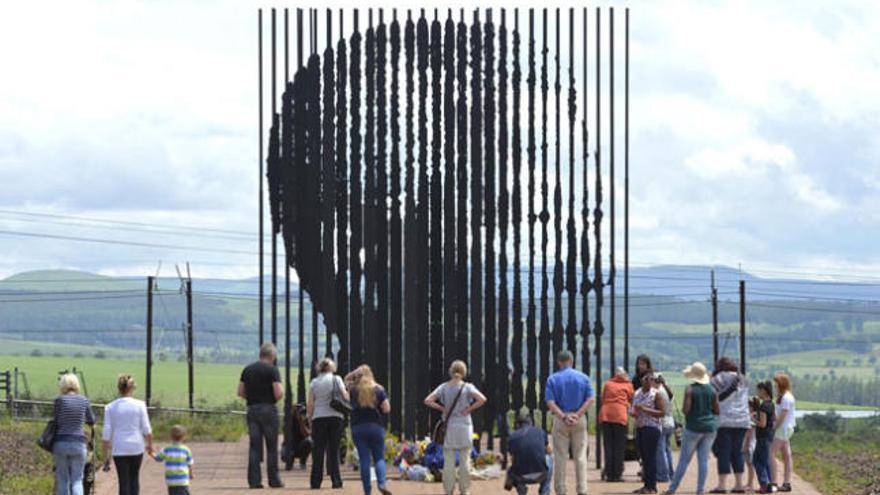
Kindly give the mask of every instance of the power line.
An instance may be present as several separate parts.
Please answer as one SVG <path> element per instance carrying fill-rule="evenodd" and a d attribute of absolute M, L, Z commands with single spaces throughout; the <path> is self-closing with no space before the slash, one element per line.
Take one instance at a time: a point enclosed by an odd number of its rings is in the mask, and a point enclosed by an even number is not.
<path fill-rule="evenodd" d="M 0 210 L 0 213 L 7 214 L 34 217 L 67 219 L 118 225 L 127 225 L 181 230 L 185 232 L 197 231 L 245 236 L 249 238 L 257 237 L 257 233 L 224 229 L 211 228 L 182 225 L 168 225 L 143 222 L 103 219 L 62 214 L 53 214 L 47 213 L 29 212 L 17 210 Z"/>
<path fill-rule="evenodd" d="M 209 252 L 253 256 L 257 254 L 250 251 L 215 248 L 208 248 L 192 246 L 185 246 L 169 244 L 152 243 L 148 243 L 89 237 L 81 237 L 41 233 L 0 230 L 0 235 L 36 238 L 41 238 L 85 242 L 142 247 L 182 250 L 202 252 Z"/>
<path fill-rule="evenodd" d="M 58 220 L 23 218 L 12 218 L 6 217 L 0 219 L 0 221 L 11 222 L 25 222 L 29 224 L 35 223 L 68 226 L 84 228 L 99 229 L 109 229 L 115 231 L 120 231 L 139 232 L 152 234 L 190 237 L 212 239 L 224 239 L 245 242 L 251 242 L 250 236 L 228 234 L 195 232 L 172 228 L 164 228 L 160 226 L 152 227 L 133 227 L 122 225 L 89 224 L 81 222 Z M 0 215 L 4 215 L 1 210 Z"/>

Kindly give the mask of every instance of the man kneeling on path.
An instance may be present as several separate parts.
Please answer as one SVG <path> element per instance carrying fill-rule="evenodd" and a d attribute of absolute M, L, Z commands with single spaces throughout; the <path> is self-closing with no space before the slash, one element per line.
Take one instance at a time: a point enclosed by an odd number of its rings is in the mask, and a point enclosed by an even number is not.
<path fill-rule="evenodd" d="M 278 462 L 278 444 L 279 418 L 276 402 L 282 399 L 284 394 L 279 372 L 275 364 L 277 354 L 276 347 L 270 343 L 265 343 L 260 348 L 259 360 L 247 366 L 242 372 L 238 389 L 238 396 L 247 401 L 247 421 L 249 433 L 248 483 L 250 488 L 262 488 L 260 465 L 263 458 L 263 441 L 266 445 L 267 473 L 269 487 L 279 488 L 284 486 L 279 477 Z"/>
<path fill-rule="evenodd" d="M 507 472 L 507 478 L 505 482 L 505 489 L 509 490 L 515 487 L 518 495 L 524 495 L 528 492 L 527 484 L 540 484 L 539 495 L 549 495 L 553 468 L 552 451 L 546 432 L 542 429 L 533 426 L 531 418 L 526 412 L 517 417 L 516 431 L 511 434 L 508 440 L 508 453 L 511 458 L 511 465 Z"/>
<path fill-rule="evenodd" d="M 563 350 L 557 354 L 558 370 L 547 379 L 545 395 L 549 411 L 553 414 L 552 430 L 555 472 L 554 483 L 556 495 L 566 495 L 565 470 L 568 453 L 573 452 L 575 462 L 577 495 L 587 495 L 587 421 L 586 412 L 594 400 L 594 393 L 589 377 L 583 373 L 573 369 L 573 355 L 569 350 Z"/>

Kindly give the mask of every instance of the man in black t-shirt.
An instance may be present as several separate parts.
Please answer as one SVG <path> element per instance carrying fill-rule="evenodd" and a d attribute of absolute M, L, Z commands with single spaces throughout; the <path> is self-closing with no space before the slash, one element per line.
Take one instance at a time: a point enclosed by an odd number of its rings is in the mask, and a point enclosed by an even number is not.
<path fill-rule="evenodd" d="M 522 414 L 517 418 L 516 429 L 510 436 L 508 440 L 509 454 L 511 461 L 510 467 L 507 472 L 505 487 L 508 490 L 515 487 L 518 495 L 525 495 L 528 489 L 526 485 L 540 483 L 539 495 L 549 495 L 552 477 L 552 451 L 545 431 L 532 425 L 531 417 L 527 414 Z"/>
<path fill-rule="evenodd" d="M 259 360 L 245 367 L 241 375 L 238 391 L 238 396 L 247 401 L 247 420 L 249 435 L 248 483 L 250 488 L 262 488 L 260 465 L 263 458 L 263 441 L 266 445 L 267 465 L 267 474 L 269 486 L 274 488 L 283 486 L 278 473 L 278 441 L 279 419 L 276 402 L 282 399 L 284 394 L 279 372 L 274 364 L 277 354 L 275 346 L 269 342 L 261 346 Z"/>

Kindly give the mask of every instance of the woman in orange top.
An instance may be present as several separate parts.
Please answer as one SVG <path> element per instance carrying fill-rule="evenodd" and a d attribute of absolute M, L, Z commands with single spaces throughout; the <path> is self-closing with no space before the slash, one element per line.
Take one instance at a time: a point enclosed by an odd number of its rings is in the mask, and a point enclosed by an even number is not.
<path fill-rule="evenodd" d="M 621 481 L 624 468 L 624 456 L 628 427 L 628 411 L 634 395 L 634 389 L 624 368 L 618 367 L 613 378 L 605 382 L 602 397 L 602 403 L 599 414 L 599 420 L 601 424 L 606 463 L 604 471 L 604 476 L 607 481 Z"/>

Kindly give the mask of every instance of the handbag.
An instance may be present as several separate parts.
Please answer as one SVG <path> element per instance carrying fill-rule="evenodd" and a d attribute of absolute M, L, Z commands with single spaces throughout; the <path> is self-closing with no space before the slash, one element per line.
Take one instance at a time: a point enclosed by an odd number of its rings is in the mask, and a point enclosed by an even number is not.
<path fill-rule="evenodd" d="M 48 421 L 43 431 L 36 441 L 39 447 L 49 452 L 52 452 L 56 431 L 56 422 L 54 418 Z"/>
<path fill-rule="evenodd" d="M 449 415 L 452 413 L 466 385 L 462 384 L 452 404 L 444 414 L 440 421 L 438 421 L 434 428 L 432 436 L 432 441 L 438 444 L 444 444 Z"/>
<path fill-rule="evenodd" d="M 338 385 L 337 377 L 334 374 L 333 379 L 333 388 L 330 403 L 330 407 L 340 413 L 347 415 L 351 413 L 352 409 L 351 403 L 343 398 Z"/>

